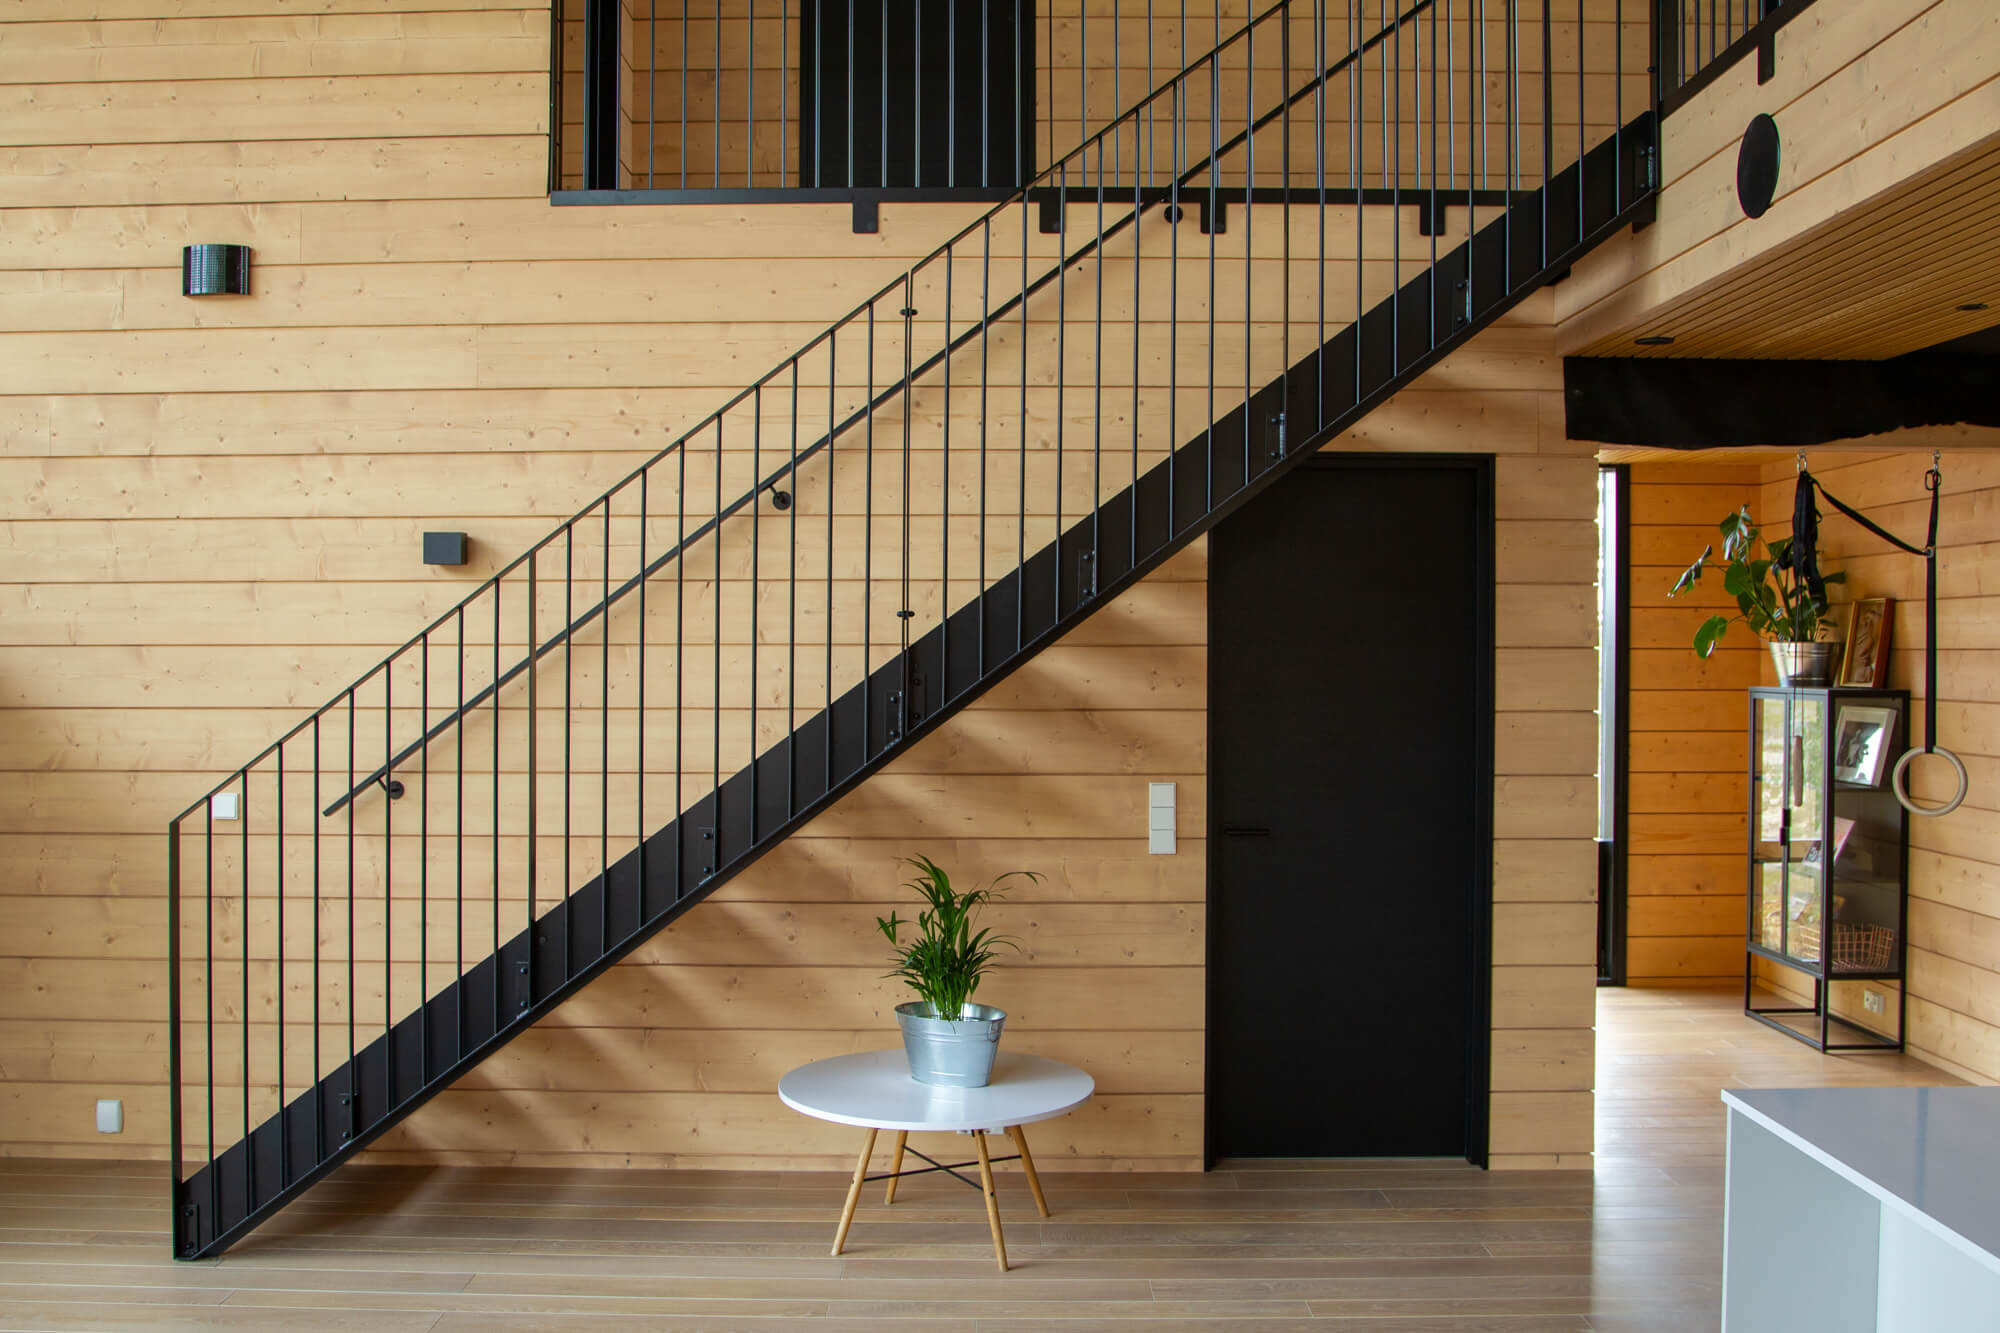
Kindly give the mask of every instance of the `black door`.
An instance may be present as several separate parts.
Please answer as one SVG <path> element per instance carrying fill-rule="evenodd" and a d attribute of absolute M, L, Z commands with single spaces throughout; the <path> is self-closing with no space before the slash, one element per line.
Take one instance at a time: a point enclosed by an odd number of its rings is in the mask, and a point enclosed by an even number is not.
<path fill-rule="evenodd" d="M 1484 1163 L 1492 786 L 1492 516 L 1490 459 L 1430 458 L 1398 461 L 1376 456 L 1311 460 L 1215 529 L 1211 543 L 1208 1157 L 1451 1156 Z"/>

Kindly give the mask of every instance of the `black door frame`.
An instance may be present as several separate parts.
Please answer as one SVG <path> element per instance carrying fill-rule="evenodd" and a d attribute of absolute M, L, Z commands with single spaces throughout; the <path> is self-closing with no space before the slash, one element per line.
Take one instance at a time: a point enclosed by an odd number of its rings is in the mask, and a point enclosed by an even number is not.
<path fill-rule="evenodd" d="M 1606 640 L 1598 650 L 1611 655 L 1612 715 L 1608 720 L 1600 716 L 1599 725 L 1612 727 L 1611 772 L 1600 774 L 1600 781 L 1612 784 L 1610 838 L 1598 842 L 1598 985 L 1624 986 L 1627 978 L 1629 825 L 1630 677 L 1630 465 L 1600 466 L 1600 473 L 1610 475 L 1616 513 L 1613 531 L 1612 587 Z M 1606 535 L 1600 532 L 1600 549 Z"/>
<path fill-rule="evenodd" d="M 1488 454 L 1319 453 L 1297 465 L 1302 469 L 1345 471 L 1362 469 L 1461 470 L 1471 475 L 1475 488 L 1475 634 L 1480 647 L 1474 667 L 1474 711 L 1486 721 L 1474 737 L 1475 766 L 1472 823 L 1475 844 L 1488 848 L 1474 872 L 1470 961 L 1474 983 L 1465 1057 L 1468 1079 L 1466 1159 L 1482 1169 L 1489 1163 L 1492 1018 L 1491 993 L 1492 969 L 1494 738 L 1497 716 L 1494 693 L 1495 623 L 1495 455 Z M 1214 1169 L 1217 1159 L 1208 1086 L 1215 1059 L 1218 970 L 1215 931 L 1204 929 L 1204 1169 Z M 1208 813 L 1205 877 L 1205 920 L 1212 921 L 1217 889 L 1215 847 L 1220 845 L 1219 808 L 1214 796 L 1215 711 L 1210 700 L 1206 710 Z M 1214 653 L 1214 598 L 1208 598 L 1208 643 Z M 1411 941 L 1413 960 L 1426 956 L 1419 941 Z M 1407 645 L 1391 645 L 1393 651 L 1413 650 Z"/>

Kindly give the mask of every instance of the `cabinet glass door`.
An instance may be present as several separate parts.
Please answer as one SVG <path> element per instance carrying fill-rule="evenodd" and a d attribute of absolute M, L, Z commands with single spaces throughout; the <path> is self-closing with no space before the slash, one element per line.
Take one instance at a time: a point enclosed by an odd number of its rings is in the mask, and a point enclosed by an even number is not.
<path fill-rule="evenodd" d="M 1800 961 L 1817 962 L 1821 956 L 1823 928 L 1821 905 L 1823 901 L 1822 822 L 1826 801 L 1824 764 L 1827 711 L 1824 698 L 1800 695 L 1789 701 L 1789 785 L 1792 802 L 1789 815 L 1786 862 L 1785 952 Z"/>
<path fill-rule="evenodd" d="M 1753 942 L 1776 952 L 1784 949 L 1786 817 L 1789 805 L 1788 764 L 1789 735 L 1783 698 L 1759 698 L 1754 700 L 1752 727 L 1755 828 L 1753 832 L 1751 895 Z"/>

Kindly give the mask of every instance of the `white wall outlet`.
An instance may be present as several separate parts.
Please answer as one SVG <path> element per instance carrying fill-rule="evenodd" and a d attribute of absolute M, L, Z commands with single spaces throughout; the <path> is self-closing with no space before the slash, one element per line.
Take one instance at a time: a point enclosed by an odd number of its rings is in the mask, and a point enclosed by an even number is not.
<path fill-rule="evenodd" d="M 1150 854 L 1174 854 L 1176 850 L 1177 822 L 1176 813 L 1177 784 L 1172 782 L 1149 783 L 1148 804 L 1148 841 Z"/>
<path fill-rule="evenodd" d="M 1868 1012 L 1880 1015 L 1885 1013 L 1886 1005 L 1886 999 L 1882 992 L 1872 989 L 1864 989 L 1863 999 L 1865 1008 Z"/>
<path fill-rule="evenodd" d="M 211 813 L 214 818 L 220 820 L 237 820 L 241 818 L 241 794 L 236 792 L 220 792 L 211 797 Z"/>
<path fill-rule="evenodd" d="M 123 1124 L 122 1101 L 115 1099 L 99 1099 L 96 1103 L 96 1127 L 98 1132 L 104 1134 L 116 1134 L 122 1132 Z"/>

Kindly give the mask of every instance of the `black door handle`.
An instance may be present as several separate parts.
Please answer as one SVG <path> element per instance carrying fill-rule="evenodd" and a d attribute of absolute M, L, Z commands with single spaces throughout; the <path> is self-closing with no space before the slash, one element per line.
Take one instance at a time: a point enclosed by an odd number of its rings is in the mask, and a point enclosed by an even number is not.
<path fill-rule="evenodd" d="M 1269 827 L 1234 824 L 1223 824 L 1220 831 L 1223 836 L 1234 837 L 1270 837 L 1270 831 Z"/>

